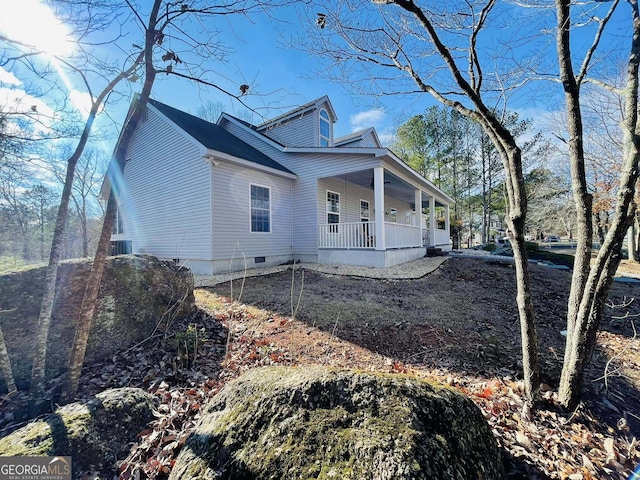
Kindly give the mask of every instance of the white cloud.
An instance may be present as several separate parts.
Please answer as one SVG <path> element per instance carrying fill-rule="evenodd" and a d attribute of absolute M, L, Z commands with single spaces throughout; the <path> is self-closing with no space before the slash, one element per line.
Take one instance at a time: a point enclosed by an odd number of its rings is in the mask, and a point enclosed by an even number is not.
<path fill-rule="evenodd" d="M 22 82 L 15 77 L 12 72 L 9 72 L 0 67 L 0 83 L 10 85 L 16 86 L 21 85 Z"/>
<path fill-rule="evenodd" d="M 28 119 L 35 130 L 32 135 L 36 135 L 48 132 L 55 113 L 51 107 L 41 99 L 30 95 L 20 88 L 12 88 L 0 87 L 0 103 L 5 113 L 14 114 L 6 127 L 11 134 L 18 135 L 22 132 L 22 126 L 14 121 L 19 118 L 23 120 Z"/>
<path fill-rule="evenodd" d="M 349 119 L 353 131 L 357 131 L 371 127 L 374 127 L 379 124 L 385 119 L 386 115 L 382 110 L 375 109 L 361 112 L 351 115 Z"/>
<path fill-rule="evenodd" d="M 12 113 L 24 113 L 32 116 L 36 113 L 41 114 L 47 117 L 53 117 L 54 111 L 41 99 L 30 95 L 21 89 L 0 87 L 0 103 L 7 112 Z"/>
<path fill-rule="evenodd" d="M 69 93 L 69 97 L 74 107 L 81 115 L 83 119 L 88 118 L 91 108 L 92 104 L 92 100 L 91 96 L 87 93 L 72 89 Z"/>

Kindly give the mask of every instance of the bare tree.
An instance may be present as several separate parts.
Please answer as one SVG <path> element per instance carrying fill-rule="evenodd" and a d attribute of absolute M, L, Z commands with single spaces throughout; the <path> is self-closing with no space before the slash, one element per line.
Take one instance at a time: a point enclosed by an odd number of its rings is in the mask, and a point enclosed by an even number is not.
<path fill-rule="evenodd" d="M 154 0 L 150 13 L 144 20 L 140 13 L 131 6 L 138 25 L 144 36 L 144 46 L 140 54 L 141 66 L 139 70 L 143 80 L 141 93 L 131 106 L 118 140 L 111 165 L 111 179 L 122 172 L 130 141 L 142 116 L 156 80 L 160 74 L 171 75 L 217 89 L 248 108 L 243 99 L 249 87 L 244 84 L 240 85 L 235 94 L 206 79 L 206 75 L 210 72 L 202 67 L 203 59 L 211 56 L 221 58 L 226 54 L 226 49 L 214 39 L 217 32 L 198 31 L 206 35 L 200 40 L 187 30 L 207 17 L 246 14 L 286 4 L 288 0 L 273 2 L 258 0 L 237 0 L 232 2 L 212 5 L 206 1 L 187 3 Z M 83 299 L 66 383 L 63 389 L 63 401 L 69 401 L 76 395 L 90 331 L 98 300 L 98 294 L 110 245 L 110 238 L 117 209 L 117 205 L 113 182 L 110 182 L 110 191 L 99 241 Z M 165 43 L 165 38 L 173 38 L 171 45 L 183 44 L 183 52 Z"/>
<path fill-rule="evenodd" d="M 585 55 L 577 73 L 573 68 L 576 59 L 571 55 L 571 32 L 574 24 L 570 0 L 555 0 L 558 25 L 556 43 L 562 84 L 565 94 L 569 140 L 569 150 L 574 200 L 577 212 L 577 247 L 568 308 L 566 348 L 559 390 L 559 401 L 566 407 L 573 407 L 579 402 L 583 386 L 584 372 L 594 348 L 604 306 L 613 277 L 621 259 L 622 242 L 629 226 L 633 223 L 637 212 L 634 197 L 639 171 L 640 126 L 638 122 L 638 98 L 640 51 L 640 13 L 637 0 L 628 0 L 630 27 L 630 49 L 624 88 L 618 92 L 624 105 L 624 117 L 622 125 L 624 144 L 616 204 L 609 230 L 595 260 L 591 266 L 591 257 L 593 234 L 593 198 L 588 189 L 585 166 L 584 131 L 581 103 L 581 86 L 589 80 L 615 92 L 614 87 L 596 79 L 588 79 L 589 68 L 606 26 L 614 12 L 620 4 L 619 0 L 613 1 L 606 15 L 592 18 L 599 24 L 591 46 Z"/>
<path fill-rule="evenodd" d="M 217 27 L 202 28 L 203 21 L 208 17 L 247 14 L 287 3 L 287 0 L 272 2 L 257 0 L 238 0 L 216 4 L 200 0 L 189 2 L 154 0 L 148 16 L 127 0 L 122 3 L 105 0 L 92 0 L 85 2 L 69 2 L 65 0 L 52 0 L 51 5 L 66 25 L 72 26 L 72 35 L 77 39 L 76 50 L 71 58 L 55 57 L 58 64 L 77 77 L 83 83 L 91 101 L 91 107 L 75 149 L 67 161 L 63 192 L 56 223 L 45 283 L 46 287 L 41 308 L 32 373 L 30 396 L 30 407 L 32 414 L 37 413 L 46 396 L 44 390 L 44 373 L 48 335 L 57 275 L 57 266 L 60 258 L 76 166 L 87 144 L 96 117 L 106 103 L 126 97 L 115 88 L 126 80 L 133 86 L 143 77 L 142 93 L 139 101 L 134 104 L 120 138 L 115 165 L 120 160 L 150 93 L 158 73 L 194 81 L 202 85 L 215 88 L 237 99 L 241 105 L 247 106 L 242 98 L 247 92 L 247 85 L 239 85 L 236 95 L 207 79 L 207 74 L 215 73 L 216 62 L 224 61 L 230 50 L 216 38 L 220 31 Z M 74 397 L 78 380 L 102 274 L 102 269 L 109 245 L 110 226 L 104 228 L 85 295 L 76 343 L 70 369 L 71 373 L 67 398 Z M 20 51 L 2 56 L 4 62 L 19 62 L 30 65 L 32 59 L 44 53 L 30 46 L 2 37 L 0 41 L 10 46 L 18 46 Z M 92 41 L 93 33 L 105 31 L 116 32 L 111 42 L 123 54 L 122 58 L 104 58 L 95 48 L 105 40 Z M 122 33 L 126 29 L 108 28 L 113 25 L 123 26 L 130 20 L 141 35 L 133 40 Z M 113 201 L 108 203 L 105 224 L 108 225 L 115 210 Z M 45 83 L 49 72 L 38 72 Z M 55 80 L 48 84 L 51 89 L 56 86 Z"/>
<path fill-rule="evenodd" d="M 575 218 L 575 209 L 571 195 L 570 179 L 563 175 L 554 174 L 551 170 L 542 167 L 534 169 L 527 174 L 526 179 L 529 212 L 528 217 L 528 227 L 530 231 L 536 232 L 557 233 L 558 225 L 564 223 L 573 223 Z"/>
<path fill-rule="evenodd" d="M 422 6 L 411 0 L 373 0 L 381 7 L 373 7 L 369 1 L 355 0 L 319 4 L 325 15 L 324 29 L 317 29 L 305 44 L 307 48 L 327 58 L 338 68 L 338 73 L 348 71 L 354 84 L 353 74 L 368 78 L 369 94 L 427 93 L 434 99 L 478 123 L 489 137 L 503 164 L 508 202 L 506 222 L 516 264 L 517 302 L 521 328 L 525 387 L 528 400 L 533 401 L 537 398 L 540 383 L 536 332 L 524 238 L 527 205 L 522 166 L 522 152 L 501 113 L 496 110 L 495 102 L 508 95 L 507 77 L 501 72 L 483 70 L 492 64 L 479 47 L 478 40 L 492 13 L 501 6 L 494 0 L 483 2 L 442 2 Z M 499 80 L 490 85 L 491 77 Z M 516 81 L 516 76 L 512 75 L 509 80 Z"/>
<path fill-rule="evenodd" d="M 81 155 L 75 168 L 74 177 L 71 193 L 71 199 L 78 219 L 81 243 L 81 256 L 88 257 L 89 253 L 90 234 L 89 221 L 90 217 L 101 217 L 102 212 L 96 214 L 95 207 L 99 204 L 98 200 L 100 192 L 100 187 L 103 181 L 108 162 L 107 156 L 95 148 L 89 148 Z M 67 161 L 61 162 L 56 158 L 50 158 L 45 165 L 45 168 L 50 169 L 58 180 L 64 185 L 65 173 Z M 68 151 L 74 148 L 67 144 L 61 148 L 61 155 L 68 159 L 72 152 Z"/>
<path fill-rule="evenodd" d="M 215 123 L 223 112 L 224 110 L 224 104 L 221 102 L 206 101 L 197 109 L 195 115 L 203 119 L 212 123 Z"/>
<path fill-rule="evenodd" d="M 370 2 L 355 1 L 323 4 L 326 10 L 324 28 L 315 32 L 307 46 L 330 60 L 337 66 L 329 71 L 337 77 L 346 72 L 354 84 L 354 76 L 360 73 L 362 92 L 379 95 L 425 92 L 478 122 L 483 128 L 503 163 L 508 201 L 507 225 L 514 250 L 518 291 L 517 302 L 520 314 L 526 387 L 529 399 L 534 399 L 537 385 L 536 338 L 523 238 L 523 231 L 527 205 L 522 174 L 522 153 L 503 115 L 488 106 L 490 102 L 504 107 L 518 87 L 538 79 L 530 72 L 553 71 L 553 66 L 545 66 L 540 60 L 548 54 L 544 38 L 549 25 L 538 19 L 549 12 L 546 5 L 504 4 L 495 1 L 433 2 L 422 4 L 409 0 L 373 0 L 380 7 L 372 8 Z M 555 0 L 559 76 L 552 73 L 543 76 L 556 79 L 562 84 L 567 106 L 568 142 L 578 244 L 567 317 L 568 336 L 560 388 L 560 402 L 567 407 L 575 406 L 581 395 L 584 370 L 592 352 L 605 300 L 620 258 L 623 236 L 636 215 L 634 196 L 638 175 L 638 63 L 640 56 L 640 22 L 637 0 L 627 0 L 630 10 L 630 27 L 625 33 L 631 46 L 624 87 L 618 90 L 624 109 L 623 135 L 624 157 L 621 162 L 619 188 L 608 232 L 594 264 L 590 267 L 593 232 L 593 199 L 587 183 L 580 97 L 581 88 L 587 81 L 616 92 L 613 86 L 589 76 L 595 54 L 612 13 L 621 2 L 595 2 L 584 8 L 585 16 L 581 24 L 595 27 L 593 44 L 579 55 L 571 51 L 570 33 L 580 12 L 572 13 L 570 0 Z M 493 20 L 499 22 L 502 14 L 512 22 L 522 19 L 527 23 L 509 26 L 512 38 L 502 44 L 488 44 Z M 527 42 L 527 55 L 520 55 L 516 46 Z M 407 78 L 413 82 L 414 89 L 408 88 Z M 577 72 L 572 69 L 575 63 L 581 64 Z"/>
<path fill-rule="evenodd" d="M 46 355 L 48 336 L 53 308 L 58 266 L 61 257 L 65 228 L 67 223 L 69 200 L 70 200 L 76 165 L 86 146 L 98 111 L 108 95 L 112 92 L 116 85 L 134 73 L 143 57 L 142 53 L 139 53 L 128 67 L 114 77 L 92 102 L 91 109 L 81 136 L 73 153 L 67 161 L 67 167 L 62 195 L 55 226 L 45 281 L 45 290 L 41 307 L 36 345 L 32 369 L 30 389 L 30 411 L 32 415 L 37 414 L 45 400 L 44 384 Z"/>

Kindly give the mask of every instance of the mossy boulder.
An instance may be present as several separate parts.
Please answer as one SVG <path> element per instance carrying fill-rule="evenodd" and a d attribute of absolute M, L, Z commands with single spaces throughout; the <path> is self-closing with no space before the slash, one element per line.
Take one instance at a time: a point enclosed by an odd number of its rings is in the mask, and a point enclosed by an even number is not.
<path fill-rule="evenodd" d="M 112 466 L 116 459 L 123 459 L 129 452 L 130 444 L 154 417 L 152 397 L 141 389 L 133 388 L 121 388 L 104 391 L 85 403 L 74 403 L 59 408 L 54 412 L 40 419 L 31 422 L 23 427 L 0 439 L 0 456 L 71 456 L 75 473 Z"/>
<path fill-rule="evenodd" d="M 468 479 L 502 479 L 504 475 L 499 451 L 491 431 L 478 408 L 471 400 L 455 390 L 408 375 L 395 375 L 315 368 L 274 367 L 253 370 L 227 385 L 204 411 L 200 423 L 187 441 L 174 466 L 170 478 L 241 479 L 411 479 L 463 480 Z"/>
<path fill-rule="evenodd" d="M 191 272 L 171 262 L 163 261 L 148 255 L 125 255 L 108 258 L 99 294 L 99 302 L 88 343 L 85 364 L 110 358 L 115 351 L 125 348 L 148 337 L 158 325 L 164 325 L 172 318 L 190 314 L 194 307 L 193 276 Z M 0 317 L 0 322 L 18 389 L 28 389 L 38 321 L 45 281 L 46 267 L 40 266 L 0 275 L 0 310 L 6 310 Z M 47 379 L 58 377 L 66 370 L 75 333 L 75 320 L 81 304 L 92 261 L 88 260 L 62 262 L 58 268 L 58 279 L 48 344 L 45 375 Z M 7 390 L 4 380 L 0 374 L 0 393 Z"/>

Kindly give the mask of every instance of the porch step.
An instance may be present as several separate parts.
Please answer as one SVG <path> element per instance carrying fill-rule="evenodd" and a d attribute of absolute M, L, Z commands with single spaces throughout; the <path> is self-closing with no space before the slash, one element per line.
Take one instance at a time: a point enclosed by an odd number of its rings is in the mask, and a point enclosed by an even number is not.
<path fill-rule="evenodd" d="M 427 257 L 444 256 L 445 254 L 441 248 L 435 247 L 427 247 L 426 254 Z"/>

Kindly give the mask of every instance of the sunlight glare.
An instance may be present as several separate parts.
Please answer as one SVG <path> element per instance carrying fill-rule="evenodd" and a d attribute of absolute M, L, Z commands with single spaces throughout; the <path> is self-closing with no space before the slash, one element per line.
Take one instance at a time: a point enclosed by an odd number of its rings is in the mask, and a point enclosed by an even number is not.
<path fill-rule="evenodd" d="M 3 11 L 0 17 L 0 31 L 9 38 L 52 55 L 64 56 L 72 53 L 74 44 L 66 27 L 56 18 L 51 9 L 38 0 L 22 0 L 18 2 L 7 2 L 3 7 Z"/>
<path fill-rule="evenodd" d="M 108 167 L 107 174 L 107 180 L 112 186 L 117 199 L 120 206 L 126 206 L 123 210 L 125 222 L 125 232 L 127 232 L 127 239 L 131 240 L 135 244 L 146 245 L 146 239 L 141 233 L 138 227 L 140 223 L 136 209 L 135 204 L 131 199 L 127 185 L 120 170 L 115 163 L 113 158 Z"/>
<path fill-rule="evenodd" d="M 69 90 L 69 97 L 74 107 L 81 115 L 84 120 L 88 118 L 92 105 L 92 101 L 91 97 L 89 93 L 83 92 L 73 89 Z"/>

